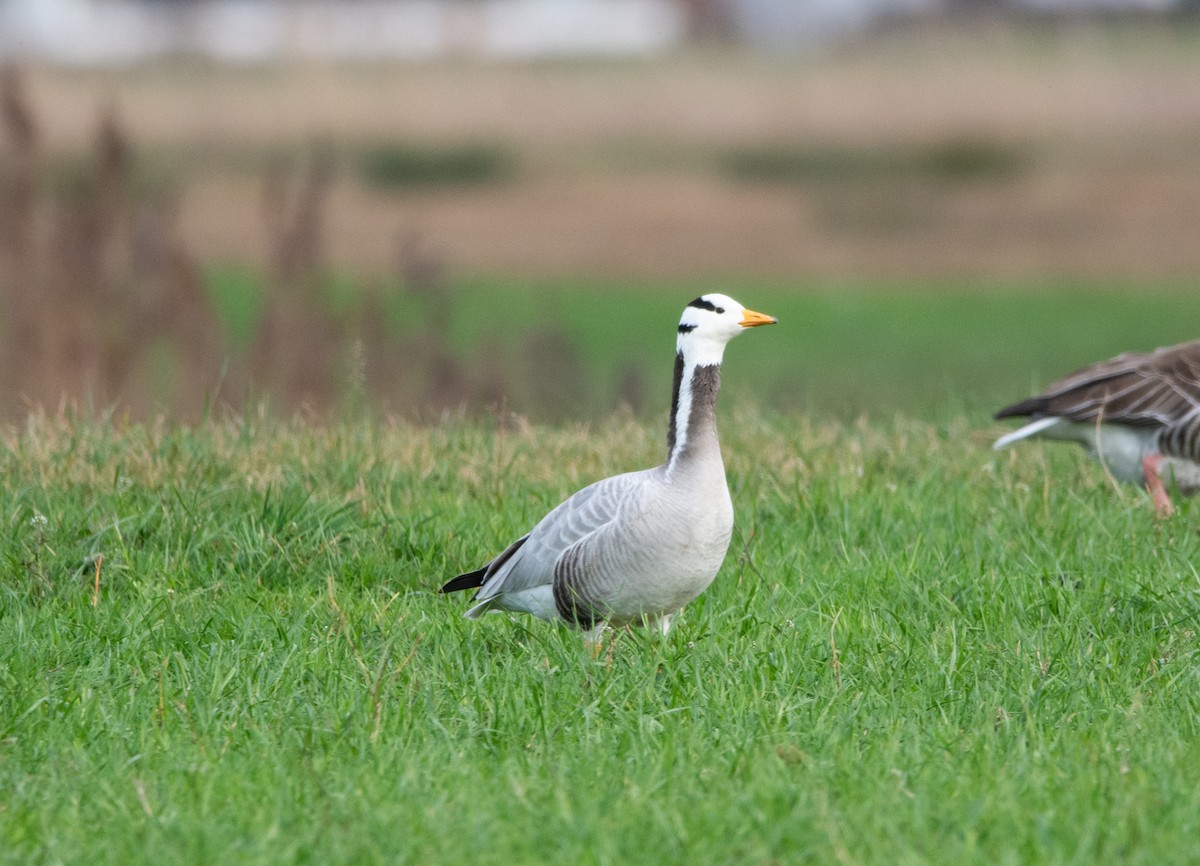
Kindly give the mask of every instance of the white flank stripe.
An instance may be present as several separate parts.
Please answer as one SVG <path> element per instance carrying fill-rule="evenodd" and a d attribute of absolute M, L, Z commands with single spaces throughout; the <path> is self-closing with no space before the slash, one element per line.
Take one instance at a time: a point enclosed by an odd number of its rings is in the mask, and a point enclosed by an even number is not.
<path fill-rule="evenodd" d="M 997 439 L 993 446 L 993 450 L 1000 450 L 1014 443 L 1037 435 L 1048 428 L 1058 425 L 1062 422 L 1061 418 L 1054 416 L 1049 416 L 1034 421 L 1016 430 Z"/>

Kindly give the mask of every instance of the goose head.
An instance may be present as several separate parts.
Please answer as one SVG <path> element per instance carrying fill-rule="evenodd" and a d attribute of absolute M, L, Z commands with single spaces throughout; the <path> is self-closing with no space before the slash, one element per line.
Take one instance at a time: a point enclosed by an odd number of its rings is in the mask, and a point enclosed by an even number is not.
<path fill-rule="evenodd" d="M 721 364 L 725 345 L 736 336 L 749 328 L 776 323 L 776 318 L 746 308 L 729 296 L 718 293 L 710 293 L 697 298 L 689 303 L 683 312 L 678 328 L 677 351 L 691 365 Z"/>

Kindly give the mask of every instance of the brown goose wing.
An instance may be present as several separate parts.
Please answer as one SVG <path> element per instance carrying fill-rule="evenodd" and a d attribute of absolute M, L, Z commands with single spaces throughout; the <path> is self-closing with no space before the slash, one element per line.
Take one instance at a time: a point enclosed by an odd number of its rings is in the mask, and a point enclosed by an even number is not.
<path fill-rule="evenodd" d="M 1183 419 L 1200 407 L 1200 340 L 1145 353 L 1126 353 L 1112 359 L 1076 371 L 1052 384 L 1041 394 L 1006 407 L 995 414 L 994 418 L 1055 416 L 1083 422 L 1100 420 L 1132 426 L 1168 426 Z"/>

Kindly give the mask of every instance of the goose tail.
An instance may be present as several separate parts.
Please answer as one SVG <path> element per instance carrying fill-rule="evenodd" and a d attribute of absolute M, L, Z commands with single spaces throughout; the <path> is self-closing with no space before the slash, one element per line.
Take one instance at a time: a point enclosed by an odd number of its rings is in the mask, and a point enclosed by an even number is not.
<path fill-rule="evenodd" d="M 477 570 L 457 576 L 446 583 L 439 590 L 440 593 L 448 593 L 481 587 L 484 582 L 488 569 L 488 565 Z"/>

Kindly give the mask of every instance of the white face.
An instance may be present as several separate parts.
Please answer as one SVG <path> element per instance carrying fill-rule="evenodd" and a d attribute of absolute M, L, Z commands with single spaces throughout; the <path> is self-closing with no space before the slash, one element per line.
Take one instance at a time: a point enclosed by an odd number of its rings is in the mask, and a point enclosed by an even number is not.
<path fill-rule="evenodd" d="M 741 323 L 743 307 L 733 299 L 724 294 L 708 294 L 694 300 L 685 308 L 680 321 L 680 335 L 689 333 L 707 336 L 725 335 L 725 340 L 730 339 L 743 330 Z"/>
<path fill-rule="evenodd" d="M 747 309 L 727 295 L 712 292 L 694 300 L 685 309 L 680 320 L 677 343 L 677 350 L 695 363 L 720 363 L 725 345 L 734 337 L 748 328 L 776 322 L 774 318 Z"/>

